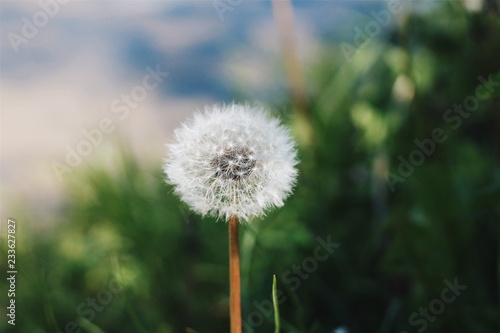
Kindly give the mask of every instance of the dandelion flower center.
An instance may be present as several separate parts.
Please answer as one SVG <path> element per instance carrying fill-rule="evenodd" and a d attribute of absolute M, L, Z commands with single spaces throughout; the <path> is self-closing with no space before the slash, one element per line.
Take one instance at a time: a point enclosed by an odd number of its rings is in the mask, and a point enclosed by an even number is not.
<path fill-rule="evenodd" d="M 238 181 L 249 176 L 255 168 L 256 162 L 250 149 L 238 147 L 236 148 L 227 148 L 220 154 L 214 157 L 210 162 L 212 168 L 215 172 L 215 176 L 224 179 L 228 179 Z"/>

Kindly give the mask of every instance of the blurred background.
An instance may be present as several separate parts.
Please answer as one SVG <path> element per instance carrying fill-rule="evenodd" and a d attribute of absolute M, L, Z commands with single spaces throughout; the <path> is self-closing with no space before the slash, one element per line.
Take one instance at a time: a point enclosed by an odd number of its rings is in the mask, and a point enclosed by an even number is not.
<path fill-rule="evenodd" d="M 243 0 L 185 1 L 45 1 L 4 1 L 0 2 L 1 36 L 1 193 L 0 328 L 2 332 L 119 332 L 124 333 L 229 332 L 227 224 L 192 214 L 164 182 L 161 167 L 174 128 L 206 104 L 236 101 L 267 105 L 292 128 L 300 152 L 300 177 L 295 191 L 283 208 L 269 213 L 267 217 L 240 228 L 244 332 L 274 332 L 270 298 L 273 274 L 277 275 L 282 332 L 352 333 L 379 332 L 500 332 L 500 60 L 500 2 L 493 0 L 405 1 L 247 1 Z M 16 326 L 7 323 L 7 222 L 8 217 L 16 221 Z"/>

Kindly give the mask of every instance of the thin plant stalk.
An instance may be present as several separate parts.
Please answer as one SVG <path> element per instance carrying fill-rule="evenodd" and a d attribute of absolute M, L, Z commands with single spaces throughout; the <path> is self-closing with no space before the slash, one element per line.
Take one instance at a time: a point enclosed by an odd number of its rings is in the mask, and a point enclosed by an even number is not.
<path fill-rule="evenodd" d="M 232 215 L 229 219 L 228 226 L 229 224 L 229 249 L 230 291 L 230 333 L 242 333 L 241 305 L 240 272 L 240 268 L 238 232 L 238 216 Z"/>
<path fill-rule="evenodd" d="M 275 333 L 279 333 L 280 331 L 280 318 L 279 313 L 278 300 L 276 282 L 276 276 L 277 275 L 273 274 L 272 293 L 272 298 L 274 311 L 275 329 Z"/>
<path fill-rule="evenodd" d="M 306 86 L 306 82 L 300 59 L 296 40 L 294 18 L 294 12 L 291 0 L 273 0 L 272 3 L 274 16 L 278 33 L 284 67 L 291 99 L 295 112 L 294 123 L 295 133 L 300 144 L 304 146 L 308 146 L 312 144 L 314 140 L 314 132 L 310 117 L 310 108 Z"/>
<path fill-rule="evenodd" d="M 309 103 L 307 97 L 306 86 L 302 68 L 296 44 L 296 40 L 294 22 L 294 14 L 292 4 L 290 0 L 273 0 L 272 2 L 274 15 L 280 40 L 285 70 L 288 80 L 288 84 L 293 104 L 296 110 L 302 117 L 307 119 L 309 115 Z"/>

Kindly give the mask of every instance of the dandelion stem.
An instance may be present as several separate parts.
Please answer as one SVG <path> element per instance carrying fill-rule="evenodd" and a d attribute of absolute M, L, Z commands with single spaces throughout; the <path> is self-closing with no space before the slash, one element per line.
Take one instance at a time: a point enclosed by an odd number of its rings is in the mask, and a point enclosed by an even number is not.
<path fill-rule="evenodd" d="M 240 280 L 240 263 L 239 256 L 238 233 L 238 217 L 234 215 L 229 217 L 229 255 L 230 277 L 230 321 L 231 333 L 242 333 L 241 310 Z"/>

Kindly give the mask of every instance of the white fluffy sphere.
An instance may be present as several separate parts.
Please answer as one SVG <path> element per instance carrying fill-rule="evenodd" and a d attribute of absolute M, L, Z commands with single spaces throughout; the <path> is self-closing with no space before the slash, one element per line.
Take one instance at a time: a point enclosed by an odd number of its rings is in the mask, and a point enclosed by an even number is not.
<path fill-rule="evenodd" d="M 266 209 L 283 206 L 285 198 L 291 194 L 297 175 L 296 165 L 298 161 L 294 142 L 287 129 L 276 119 L 272 118 L 261 108 L 235 104 L 207 107 L 203 113 L 198 113 L 174 132 L 176 143 L 169 145 L 169 156 L 165 161 L 164 170 L 167 176 L 167 183 L 174 185 L 176 194 L 195 211 L 203 215 L 207 214 L 228 219 L 232 214 L 244 221 L 263 215 Z"/>

